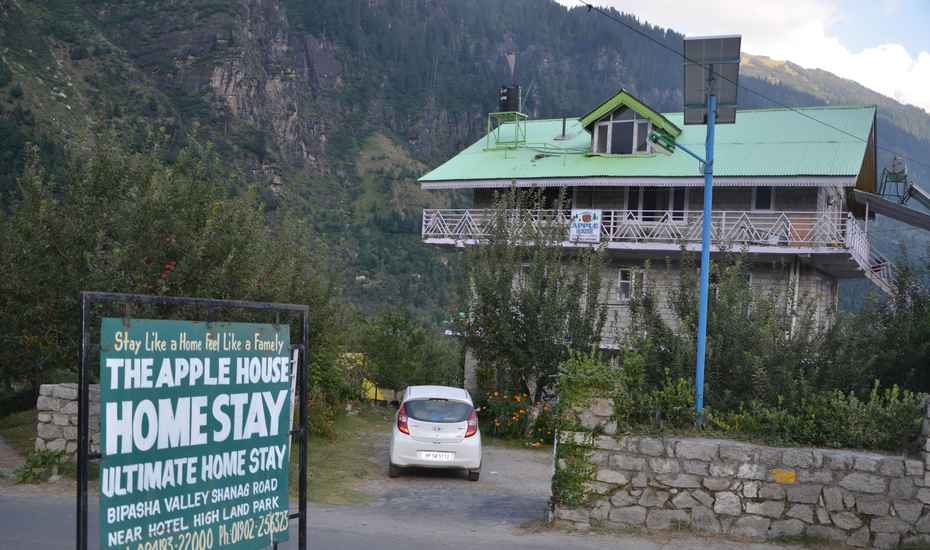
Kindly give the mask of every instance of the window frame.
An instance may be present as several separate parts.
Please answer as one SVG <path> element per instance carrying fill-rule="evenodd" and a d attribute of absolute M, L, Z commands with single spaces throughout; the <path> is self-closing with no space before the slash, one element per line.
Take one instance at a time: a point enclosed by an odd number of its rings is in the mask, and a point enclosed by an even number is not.
<path fill-rule="evenodd" d="M 633 109 L 621 108 L 614 111 L 594 124 L 592 135 L 592 152 L 597 155 L 624 156 L 649 155 L 653 153 L 652 144 L 648 137 L 652 130 L 652 122 L 647 118 L 642 116 Z M 615 124 L 632 124 L 632 149 L 630 153 L 615 153 L 611 150 L 613 138 L 612 130 Z M 645 142 L 646 148 L 642 151 L 638 150 L 639 138 L 639 128 L 642 122 L 646 122 L 646 138 Z M 622 120 L 614 117 L 618 114 L 627 110 L 633 114 L 632 118 Z M 601 144 L 600 129 L 606 127 L 607 131 L 605 140 L 606 144 Z"/>
<path fill-rule="evenodd" d="M 640 298 L 645 294 L 646 280 L 646 273 L 644 269 L 631 267 L 618 267 L 616 286 L 617 298 L 618 304 L 628 304 L 632 302 L 634 298 Z M 620 289 L 625 285 L 629 286 L 629 290 L 625 297 Z M 624 280 L 624 274 L 628 274 L 628 280 Z"/>
<path fill-rule="evenodd" d="M 659 211 L 670 212 L 672 223 L 686 223 L 688 207 L 690 196 L 690 188 L 686 187 L 665 187 L 669 190 L 667 207 Z M 634 212 L 637 220 L 647 223 L 658 223 L 658 220 L 643 221 L 643 201 L 645 190 L 648 186 L 624 187 L 624 196 L 623 200 L 624 210 L 630 212 Z M 674 208 L 676 192 L 683 192 L 683 207 L 680 211 Z M 636 208 L 629 208 L 630 204 L 630 197 L 635 193 Z"/>
<path fill-rule="evenodd" d="M 754 186 L 752 188 L 751 211 L 770 212 L 775 210 L 775 187 L 769 186 Z M 769 189 L 769 204 L 768 208 L 757 208 L 757 190 L 762 187 Z"/>

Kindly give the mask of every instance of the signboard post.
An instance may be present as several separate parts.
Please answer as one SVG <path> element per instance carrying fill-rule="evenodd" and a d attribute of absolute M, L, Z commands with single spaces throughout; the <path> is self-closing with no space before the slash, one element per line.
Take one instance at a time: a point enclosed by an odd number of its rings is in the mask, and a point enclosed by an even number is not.
<path fill-rule="evenodd" d="M 602 213 L 601 209 L 573 209 L 571 213 L 571 221 L 569 231 L 569 241 L 574 242 L 599 244 L 600 240 Z"/>
<path fill-rule="evenodd" d="M 299 519 L 298 548 L 306 550 L 307 400 L 306 344 L 309 312 L 307 306 L 82 292 L 82 334 L 79 407 L 77 549 L 87 549 L 87 472 L 89 460 L 100 458 L 100 549 L 172 548 L 217 548 L 243 550 L 274 547 L 288 539 L 289 519 Z M 128 302 L 284 311 L 301 314 L 301 345 L 291 347 L 290 324 L 237 323 L 104 317 L 100 325 L 100 454 L 88 452 L 88 350 L 87 309 L 90 302 Z M 299 444 L 299 500 L 296 512 L 289 512 L 289 474 L 292 436 Z M 296 428 L 292 430 L 295 385 L 299 393 Z"/>

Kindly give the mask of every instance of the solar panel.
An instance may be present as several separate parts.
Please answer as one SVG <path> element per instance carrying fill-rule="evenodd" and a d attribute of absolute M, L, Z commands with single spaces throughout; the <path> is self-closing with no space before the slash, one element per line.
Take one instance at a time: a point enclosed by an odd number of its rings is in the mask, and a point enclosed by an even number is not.
<path fill-rule="evenodd" d="M 684 77 L 684 124 L 705 124 L 707 119 L 706 107 L 708 94 L 716 95 L 718 105 L 716 122 L 720 124 L 730 124 L 735 123 L 740 55 L 741 36 L 737 35 L 685 38 L 684 43 L 685 60 L 683 69 Z"/>

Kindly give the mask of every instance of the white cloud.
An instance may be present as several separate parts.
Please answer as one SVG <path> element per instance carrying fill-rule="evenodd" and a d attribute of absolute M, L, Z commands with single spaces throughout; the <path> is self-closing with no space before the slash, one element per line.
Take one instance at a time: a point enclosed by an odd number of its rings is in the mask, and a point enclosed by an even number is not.
<path fill-rule="evenodd" d="M 679 0 L 600 0 L 597 4 L 609 5 L 621 11 L 633 14 L 643 20 L 687 34 L 702 35 L 738 33 L 743 35 L 743 50 L 748 53 L 765 55 L 775 59 L 788 60 L 806 68 L 819 68 L 858 82 L 867 87 L 901 102 L 919 106 L 930 113 L 930 52 L 923 51 L 913 57 L 900 43 L 880 43 L 860 51 L 851 51 L 829 29 L 844 17 L 835 0 L 767 0 L 763 2 L 749 2 L 733 0 L 708 0 L 683 2 Z M 893 12 L 898 9 L 897 2 L 889 0 L 883 3 L 883 9 Z M 558 0 L 569 7 L 581 5 L 575 0 Z"/>

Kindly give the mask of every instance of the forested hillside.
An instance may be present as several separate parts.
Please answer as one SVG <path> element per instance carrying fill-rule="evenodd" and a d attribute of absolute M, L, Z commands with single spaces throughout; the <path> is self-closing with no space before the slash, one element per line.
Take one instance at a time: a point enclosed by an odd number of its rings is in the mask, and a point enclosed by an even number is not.
<path fill-rule="evenodd" d="M 312 227 L 326 242 L 349 299 L 367 310 L 405 303 L 435 322 L 447 317 L 457 254 L 419 244 L 420 208 L 465 203 L 466 197 L 420 191 L 414 179 L 481 135 L 487 112 L 495 107 L 497 86 L 511 80 L 504 54 L 516 52 L 516 78 L 528 93 L 525 108 L 532 117 L 580 115 L 622 86 L 663 111 L 680 109 L 681 60 L 612 21 L 583 9 L 569 9 L 548 0 L 473 0 L 468 2 L 421 0 L 191 0 L 184 2 L 161 0 L 0 0 L 0 192 L 5 202 L 15 194 L 14 182 L 33 153 L 53 172 L 61 168 L 64 155 L 79 155 L 100 128 L 116 128 L 126 149 L 139 150 L 156 138 L 166 142 L 165 158 L 192 139 L 212 143 L 227 167 L 258 187 L 271 218 L 284 202 L 301 208 Z M 925 159 L 930 148 L 930 116 L 834 76 L 760 58 L 745 58 L 742 83 L 777 100 L 798 105 L 830 103 L 879 103 L 879 144 Z M 682 35 L 622 16 L 668 46 L 680 47 Z M 758 96 L 742 94 L 746 107 L 772 106 Z M 914 164 L 911 169 L 929 186 L 930 172 Z"/>

